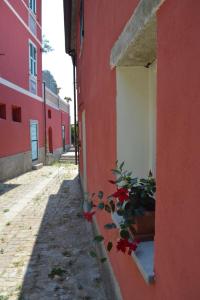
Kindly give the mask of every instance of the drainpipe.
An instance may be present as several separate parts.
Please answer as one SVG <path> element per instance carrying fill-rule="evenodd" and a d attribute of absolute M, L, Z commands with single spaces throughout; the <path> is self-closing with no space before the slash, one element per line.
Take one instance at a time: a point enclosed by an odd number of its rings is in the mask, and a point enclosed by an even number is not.
<path fill-rule="evenodd" d="M 43 90 L 44 106 L 44 137 L 45 153 L 45 164 L 46 166 L 47 158 L 47 128 L 46 113 L 46 84 L 47 83 L 43 82 Z"/>
<path fill-rule="evenodd" d="M 75 152 L 75 163 L 77 166 L 78 162 L 78 153 L 77 136 L 77 126 L 76 109 L 76 80 L 75 59 L 75 53 L 74 51 L 69 55 L 71 55 L 73 64 L 73 80 L 74 96 L 74 136 Z"/>

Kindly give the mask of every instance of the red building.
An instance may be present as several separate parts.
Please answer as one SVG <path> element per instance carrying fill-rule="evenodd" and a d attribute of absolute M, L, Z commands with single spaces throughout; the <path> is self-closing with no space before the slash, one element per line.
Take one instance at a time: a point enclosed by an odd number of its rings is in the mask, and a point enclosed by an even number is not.
<path fill-rule="evenodd" d="M 45 161 L 45 157 L 48 151 L 47 136 L 45 139 L 45 132 L 52 136 L 50 150 L 52 152 L 62 152 L 64 139 L 67 146 L 69 143 L 69 136 L 68 132 L 69 124 L 69 116 L 68 109 L 63 109 L 57 106 L 48 104 L 46 108 L 43 96 L 42 67 L 42 48 L 41 25 L 41 0 L 23 0 L 19 1 L 11 0 L 2 0 L 0 3 L 0 99 L 0 180 L 14 176 L 31 169 L 33 164 Z M 52 110 L 51 119 L 47 116 L 45 117 L 45 109 L 47 114 L 49 109 Z M 66 126 L 63 130 L 64 137 L 62 139 L 62 126 Z M 45 118 L 48 120 L 45 125 Z"/>
<path fill-rule="evenodd" d="M 199 115 L 200 106 L 199 71 L 199 62 L 200 44 L 198 38 L 200 20 L 199 15 L 200 5 L 199 1 L 147 0 L 90 0 L 80 1 L 64 0 L 66 52 L 72 56 L 77 73 L 77 86 L 80 150 L 80 174 L 84 190 L 90 193 L 103 189 L 108 195 L 113 193 L 113 188 L 108 182 L 110 171 L 114 166 L 116 160 L 125 161 L 126 168 L 139 177 L 147 175 L 149 169 L 153 170 L 157 184 L 156 202 L 155 241 L 141 243 L 140 251 L 133 257 L 119 253 L 114 250 L 108 255 L 116 291 L 115 299 L 138 300 L 188 300 L 196 300 L 200 298 L 200 261 L 199 257 L 200 245 L 200 237 L 198 231 L 200 224 L 200 191 L 199 182 L 200 164 L 199 160 L 200 144 L 198 133 L 200 128 Z M 97 215 L 97 225 L 100 232 L 109 235 L 103 228 L 107 216 Z"/>

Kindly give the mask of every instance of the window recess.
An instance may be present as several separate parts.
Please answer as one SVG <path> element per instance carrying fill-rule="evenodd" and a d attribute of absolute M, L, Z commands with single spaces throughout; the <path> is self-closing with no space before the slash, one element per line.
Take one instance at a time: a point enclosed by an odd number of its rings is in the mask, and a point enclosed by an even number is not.
<path fill-rule="evenodd" d="M 6 119 L 6 105 L 1 103 L 0 104 L 0 119 Z"/>
<path fill-rule="evenodd" d="M 15 122 L 20 122 L 22 121 L 21 114 L 21 107 L 16 106 L 12 106 L 12 120 Z"/>
<path fill-rule="evenodd" d="M 30 41 L 29 42 L 29 89 L 33 94 L 37 94 L 37 49 L 35 45 Z"/>

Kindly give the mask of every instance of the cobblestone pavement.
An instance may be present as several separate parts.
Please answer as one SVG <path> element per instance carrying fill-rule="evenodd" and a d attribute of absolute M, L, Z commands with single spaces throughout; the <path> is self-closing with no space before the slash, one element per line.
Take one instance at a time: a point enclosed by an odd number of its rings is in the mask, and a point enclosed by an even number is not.
<path fill-rule="evenodd" d="M 53 165 L 55 166 L 45 167 L 39 170 L 30 172 L 8 181 L 0 185 L 0 300 L 68 300 L 85 299 L 106 300 L 102 282 L 97 262 L 89 256 L 92 240 L 92 234 L 81 214 L 81 196 L 76 166 L 72 165 Z"/>

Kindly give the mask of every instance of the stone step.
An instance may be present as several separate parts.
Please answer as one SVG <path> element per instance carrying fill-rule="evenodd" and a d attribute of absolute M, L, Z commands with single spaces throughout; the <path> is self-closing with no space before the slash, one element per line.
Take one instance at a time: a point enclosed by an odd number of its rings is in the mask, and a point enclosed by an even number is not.
<path fill-rule="evenodd" d="M 43 163 L 39 163 L 32 166 L 33 171 L 34 170 L 38 170 L 42 168 L 43 167 Z"/>

